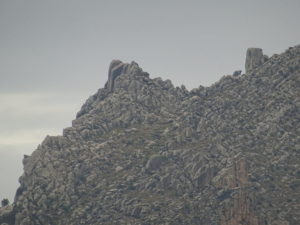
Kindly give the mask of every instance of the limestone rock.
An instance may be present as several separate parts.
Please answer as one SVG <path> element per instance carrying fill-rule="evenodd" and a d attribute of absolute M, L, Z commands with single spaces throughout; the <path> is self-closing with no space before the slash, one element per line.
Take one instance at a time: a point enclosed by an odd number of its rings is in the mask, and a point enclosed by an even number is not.
<path fill-rule="evenodd" d="M 12 225 L 127 224 L 138 225 L 142 224 L 231 225 L 298 225 L 300 220 L 300 132 L 299 128 L 300 114 L 299 82 L 300 66 L 300 46 L 296 46 L 281 54 L 272 56 L 266 61 L 260 49 L 248 49 L 247 62 L 247 73 L 240 76 L 226 75 L 210 87 L 200 86 L 190 91 L 183 86 L 174 87 L 171 81 L 160 78 L 151 79 L 135 62 L 126 64 L 115 59 L 110 65 L 107 84 L 88 99 L 72 122 L 72 126 L 65 129 L 62 136 L 47 136 L 32 154 L 23 158 L 24 171 L 13 203 L 8 210 L 0 208 L 0 224 L 5 223 Z"/>
<path fill-rule="evenodd" d="M 264 56 L 263 54 L 263 50 L 260 48 L 248 48 L 247 51 L 246 56 L 245 69 L 246 73 L 247 73 L 252 70 L 260 66 L 267 60 L 267 56 Z"/>
<path fill-rule="evenodd" d="M 113 60 L 110 65 L 109 68 L 108 76 L 108 80 L 107 87 L 110 92 L 113 91 L 114 86 L 114 82 L 117 77 L 121 75 L 121 74 L 126 72 L 126 68 L 128 67 L 128 64 L 125 64 L 123 63 L 119 60 Z"/>

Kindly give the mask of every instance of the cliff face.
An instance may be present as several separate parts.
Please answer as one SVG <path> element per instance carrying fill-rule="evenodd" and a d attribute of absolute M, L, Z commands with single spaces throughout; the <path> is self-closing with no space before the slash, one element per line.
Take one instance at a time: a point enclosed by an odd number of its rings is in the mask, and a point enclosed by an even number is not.
<path fill-rule="evenodd" d="M 300 220 L 300 88 L 300 46 L 296 46 L 279 55 L 275 55 L 268 59 L 259 53 L 260 59 L 255 59 L 256 54 L 247 55 L 247 73 L 242 75 L 226 76 L 209 88 L 200 87 L 188 92 L 184 86 L 175 88 L 169 80 L 164 81 L 159 78 L 152 79 L 134 62 L 127 64 L 115 59 L 110 65 L 108 82 L 105 86 L 88 99 L 69 128 L 64 129 L 63 136 L 47 137 L 31 156 L 24 158 L 24 173 L 20 179 L 20 187 L 16 194 L 13 211 L 16 225 L 117 224 L 190 224 L 215 225 L 298 225 Z"/>

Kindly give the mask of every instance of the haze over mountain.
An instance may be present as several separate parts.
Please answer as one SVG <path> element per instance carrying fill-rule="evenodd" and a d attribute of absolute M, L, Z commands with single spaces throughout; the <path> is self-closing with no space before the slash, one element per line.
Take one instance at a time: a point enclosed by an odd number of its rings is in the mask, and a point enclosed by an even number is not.
<path fill-rule="evenodd" d="M 0 0 L 0 7 L 0 125 L 0 179 L 7 181 L 0 184 L 0 199 L 7 197 L 12 201 L 18 185 L 17 179 L 22 173 L 21 161 L 24 154 L 30 154 L 47 135 L 57 135 L 62 133 L 62 128 L 68 126 L 85 99 L 98 88 L 104 86 L 106 79 L 107 66 L 113 58 L 117 58 L 125 62 L 137 61 L 153 77 L 161 77 L 172 80 L 174 86 L 186 85 L 188 91 L 200 85 L 209 86 L 223 76 L 237 70 L 243 69 L 245 52 L 248 47 L 262 46 L 265 54 L 270 55 L 282 52 L 288 47 L 298 44 L 300 39 L 300 29 L 297 29 L 300 21 L 300 0 L 248 1 L 229 0 L 225 1 L 179 0 L 150 1 L 130 0 L 119 1 L 113 0 L 108 1 L 56 0 L 47 1 L 31 0 Z"/>
<path fill-rule="evenodd" d="M 107 83 L 93 95 L 87 99 L 70 127 L 64 129 L 62 136 L 47 136 L 34 152 L 30 156 L 26 155 L 23 160 L 24 170 L 13 204 L 0 208 L 0 223 L 22 225 L 113 224 L 176 224 L 229 225 L 298 225 L 300 220 L 300 61 L 300 45 L 288 48 L 284 53 L 269 57 L 263 54 L 262 49 L 248 48 L 245 66 L 245 75 L 238 71 L 223 77 L 217 82 L 209 87 L 200 86 L 190 91 L 183 86 L 175 87 L 169 79 L 153 78 L 135 62 L 125 63 L 119 60 L 114 60 L 110 63 Z"/>

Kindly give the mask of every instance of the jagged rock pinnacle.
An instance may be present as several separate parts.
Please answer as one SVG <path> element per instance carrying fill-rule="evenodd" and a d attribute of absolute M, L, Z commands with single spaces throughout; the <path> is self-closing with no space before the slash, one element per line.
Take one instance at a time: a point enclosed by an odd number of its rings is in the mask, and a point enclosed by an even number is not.
<path fill-rule="evenodd" d="M 113 92 L 113 91 L 115 87 L 115 82 L 116 78 L 123 74 L 129 74 L 133 76 L 134 76 L 138 75 L 149 76 L 149 74 L 145 72 L 142 71 L 142 70 L 137 63 L 133 61 L 129 64 L 130 63 L 123 63 L 122 61 L 118 60 L 113 60 L 110 64 L 108 74 L 108 80 L 105 86 L 105 87 L 109 92 Z"/>
<path fill-rule="evenodd" d="M 108 75 L 108 80 L 107 87 L 110 92 L 113 91 L 114 85 L 114 80 L 120 75 L 125 72 L 128 66 L 128 64 L 126 64 L 119 60 L 114 60 L 110 63 Z"/>
<path fill-rule="evenodd" d="M 247 74 L 249 71 L 254 69 L 258 67 L 264 63 L 269 58 L 265 55 L 263 55 L 263 50 L 260 48 L 248 48 L 247 51 L 246 55 L 245 70 Z"/>

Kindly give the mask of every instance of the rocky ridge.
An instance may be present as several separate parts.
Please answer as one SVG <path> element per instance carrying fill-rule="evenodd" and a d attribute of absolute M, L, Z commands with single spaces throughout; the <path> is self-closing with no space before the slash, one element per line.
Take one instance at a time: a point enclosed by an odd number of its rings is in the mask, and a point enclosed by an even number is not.
<path fill-rule="evenodd" d="M 0 223 L 23 225 L 46 225 L 139 224 L 143 225 L 158 224 L 249 225 L 298 225 L 300 220 L 300 112 L 300 46 L 296 46 L 269 58 L 264 56 L 261 49 L 248 49 L 246 60 L 246 74 L 227 75 L 210 87 L 199 86 L 189 92 L 184 86 L 174 87 L 170 80 L 152 79 L 134 62 L 127 64 L 115 59 L 110 65 L 107 84 L 88 99 L 79 112 L 71 127 L 64 129 L 62 136 L 48 136 L 31 155 L 23 157 L 24 173 L 20 178 L 20 187 L 17 191 L 14 203 L 5 213 L 0 214 Z"/>

